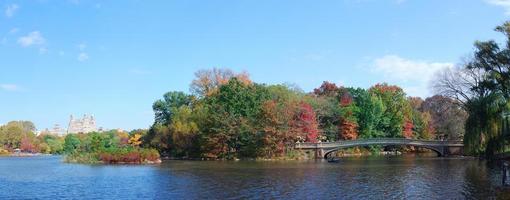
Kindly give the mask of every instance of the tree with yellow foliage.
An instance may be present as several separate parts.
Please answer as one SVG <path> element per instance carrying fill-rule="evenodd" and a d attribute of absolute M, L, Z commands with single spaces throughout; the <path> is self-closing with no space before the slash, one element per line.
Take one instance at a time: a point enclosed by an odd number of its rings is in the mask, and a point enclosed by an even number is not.
<path fill-rule="evenodd" d="M 141 139 L 142 135 L 140 134 L 134 134 L 133 136 L 129 138 L 129 142 L 128 143 L 134 147 L 139 147 L 142 143 Z"/>

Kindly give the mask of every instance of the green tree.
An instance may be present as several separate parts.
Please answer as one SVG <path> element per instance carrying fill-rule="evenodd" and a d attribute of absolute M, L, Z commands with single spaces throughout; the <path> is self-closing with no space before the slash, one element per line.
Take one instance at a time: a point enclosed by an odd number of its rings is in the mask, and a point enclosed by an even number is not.
<path fill-rule="evenodd" d="M 246 84 L 240 81 L 236 78 L 232 78 L 227 84 L 221 86 L 216 94 L 206 98 L 206 104 L 208 107 L 209 125 L 204 131 L 208 149 L 210 155 L 222 157 L 233 157 L 237 156 L 248 157 L 255 157 L 258 152 L 257 145 L 260 141 L 261 136 L 260 133 L 261 128 L 258 122 L 261 112 L 261 105 L 270 98 L 268 91 L 264 86 L 255 84 Z"/>
<path fill-rule="evenodd" d="M 191 108 L 184 106 L 176 109 L 170 128 L 172 134 L 172 138 L 175 155 L 177 155 L 189 157 L 190 154 L 195 155 L 198 153 L 199 149 L 195 148 L 197 144 L 198 140 L 199 127 L 194 121 L 194 117 Z"/>
<path fill-rule="evenodd" d="M 0 127 L 0 144 L 7 148 L 13 149 L 21 147 L 21 142 L 25 137 L 25 143 L 29 142 L 29 140 L 31 144 L 35 138 L 35 133 L 34 135 L 35 127 L 32 122 L 28 121 L 11 121 L 5 125 Z"/>
<path fill-rule="evenodd" d="M 385 133 L 379 127 L 381 120 L 386 109 L 380 97 L 374 94 L 369 93 L 368 91 L 360 88 L 355 89 L 351 88 L 349 90 L 354 100 L 354 102 L 358 108 L 356 113 L 355 113 L 358 124 L 359 136 L 361 138 L 378 138 L 385 137 Z"/>
<path fill-rule="evenodd" d="M 192 101 L 192 97 L 182 92 L 169 92 L 164 95 L 162 100 L 157 100 L 153 105 L 153 109 L 155 113 L 155 123 L 167 125 L 171 123 L 171 120 L 175 110 L 182 106 L 188 106 L 190 105 Z"/>
<path fill-rule="evenodd" d="M 71 154 L 77 152 L 77 151 L 80 147 L 81 143 L 80 139 L 78 138 L 76 134 L 69 134 L 65 137 L 64 148 L 64 152 L 68 154 Z"/>
<path fill-rule="evenodd" d="M 406 99 L 406 96 L 403 90 L 397 86 L 394 86 L 385 83 L 381 84 L 378 84 L 370 88 L 369 91 L 370 93 L 379 97 L 382 101 L 385 109 L 378 124 L 377 129 L 385 133 L 385 137 L 395 138 L 396 137 L 403 137 L 403 130 L 405 122 L 410 119 L 411 113 L 411 109 L 409 104 Z"/>

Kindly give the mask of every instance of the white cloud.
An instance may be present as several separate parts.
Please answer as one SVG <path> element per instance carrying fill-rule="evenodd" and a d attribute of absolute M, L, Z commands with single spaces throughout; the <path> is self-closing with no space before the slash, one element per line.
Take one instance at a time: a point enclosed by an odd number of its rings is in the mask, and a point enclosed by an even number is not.
<path fill-rule="evenodd" d="M 42 54 L 44 54 L 48 51 L 47 48 L 43 47 L 40 47 L 39 49 L 39 53 Z"/>
<path fill-rule="evenodd" d="M 428 93 L 428 84 L 433 76 L 437 71 L 446 68 L 454 67 L 454 63 L 444 62 L 430 62 L 418 60 L 412 60 L 403 58 L 396 55 L 387 55 L 380 58 L 374 59 L 372 66 L 372 71 L 375 73 L 379 73 L 393 81 L 398 81 L 402 83 L 407 92 L 411 95 L 425 97 Z"/>
<path fill-rule="evenodd" d="M 81 43 L 76 46 L 79 48 L 80 51 L 86 50 L 84 49 L 88 46 L 84 43 Z"/>
<path fill-rule="evenodd" d="M 79 56 L 77 57 L 78 61 L 83 62 L 89 59 L 89 57 L 87 53 L 83 53 L 83 52 L 77 55 Z"/>
<path fill-rule="evenodd" d="M 25 36 L 18 38 L 18 42 L 21 46 L 26 47 L 34 45 L 40 45 L 44 44 L 46 40 L 45 39 L 40 33 L 39 31 L 34 31 Z"/>
<path fill-rule="evenodd" d="M 18 32 L 20 30 L 17 28 L 12 28 L 9 32 L 9 34 L 14 34 Z"/>
<path fill-rule="evenodd" d="M 15 13 L 19 8 L 20 7 L 16 4 L 9 4 L 11 5 L 7 5 L 5 12 L 5 15 L 9 18 L 13 16 L 14 16 Z"/>
<path fill-rule="evenodd" d="M 19 87 L 17 85 L 13 84 L 0 84 L 0 89 L 7 91 L 15 91 L 19 90 Z"/>
<path fill-rule="evenodd" d="M 496 6 L 499 6 L 505 9 L 505 13 L 506 15 L 510 15 L 510 0 L 484 0 L 488 3 Z"/>

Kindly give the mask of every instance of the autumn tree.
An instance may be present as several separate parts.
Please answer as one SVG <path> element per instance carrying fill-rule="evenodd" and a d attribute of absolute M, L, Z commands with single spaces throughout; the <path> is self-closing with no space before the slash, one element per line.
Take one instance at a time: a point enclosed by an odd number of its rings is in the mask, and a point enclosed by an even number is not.
<path fill-rule="evenodd" d="M 199 128 L 197 124 L 194 120 L 194 118 L 191 107 L 182 106 L 176 110 L 175 114 L 169 127 L 172 134 L 173 147 L 176 155 L 188 157 L 192 154 L 196 154 L 197 149 L 193 147 L 197 145 Z"/>
<path fill-rule="evenodd" d="M 357 112 L 357 108 L 354 103 L 353 98 L 349 92 L 348 90 L 344 90 L 341 94 L 340 99 L 340 104 L 342 116 L 341 115 L 340 126 L 340 139 L 347 140 L 354 140 L 358 138 L 358 127 L 357 120 L 355 114 Z"/>
<path fill-rule="evenodd" d="M 32 141 L 35 137 L 34 130 L 35 132 L 35 127 L 33 123 L 29 121 L 12 121 L 5 124 L 7 125 L 0 126 L 0 145 L 4 146 L 5 148 L 10 149 L 20 148 L 23 139 L 28 138 Z"/>
<path fill-rule="evenodd" d="M 294 130 L 296 135 L 300 135 L 304 134 L 304 138 L 303 138 L 306 142 L 310 142 L 314 143 L 318 142 L 319 130 L 315 112 L 310 104 L 304 102 L 300 102 L 298 109 L 298 112 L 292 123 L 293 129 Z"/>
<path fill-rule="evenodd" d="M 430 117 L 429 124 L 434 131 L 437 136 L 441 138 L 452 140 L 459 140 L 463 138 L 465 131 L 465 127 L 466 120 L 468 115 L 461 105 L 457 100 L 444 96 L 436 95 L 425 99 L 420 109 L 423 113 L 429 113 Z"/>
<path fill-rule="evenodd" d="M 20 143 L 20 147 L 19 147 L 21 151 L 25 152 L 34 153 L 38 152 L 38 150 L 35 145 L 34 142 L 33 138 L 31 138 L 26 136 L 22 138 Z"/>
<path fill-rule="evenodd" d="M 211 154 L 221 157 L 245 156 L 252 157 L 256 156 L 259 152 L 257 145 L 261 137 L 258 133 L 260 129 L 258 117 L 260 116 L 263 103 L 269 99 L 268 91 L 264 86 L 256 84 L 246 84 L 236 78 L 231 78 L 228 83 L 220 87 L 217 93 L 206 98 L 209 124 L 204 131 L 204 137 L 206 141 L 208 150 Z"/>
<path fill-rule="evenodd" d="M 408 101 L 412 109 L 411 111 L 411 115 L 409 119 L 407 119 L 405 126 L 404 124 L 404 129 L 408 129 L 403 131 L 408 135 L 414 135 L 415 138 L 422 139 L 433 139 L 434 129 L 431 123 L 431 116 L 428 111 L 424 111 L 423 106 L 425 101 L 419 97 L 408 97 Z M 409 132 L 410 127 L 412 133 Z M 409 122 L 412 124 L 407 124 Z"/>
<path fill-rule="evenodd" d="M 204 97 L 209 96 L 216 92 L 220 86 L 228 83 L 230 79 L 234 78 L 234 77 L 244 84 L 250 84 L 251 80 L 249 79 L 249 75 L 245 72 L 240 73 L 236 73 L 229 69 L 218 68 L 214 68 L 210 70 L 200 70 L 195 73 L 195 78 L 192 82 L 190 88 L 191 92 L 199 97 Z"/>
<path fill-rule="evenodd" d="M 385 137 L 402 137 L 404 128 L 406 121 L 410 119 L 411 109 L 409 104 L 406 99 L 404 91 L 400 87 L 386 84 L 387 83 L 377 84 L 369 89 L 370 93 L 377 96 L 381 99 L 385 109 L 377 128 L 383 132 L 386 133 Z M 409 124 L 406 125 L 409 127 Z"/>
<path fill-rule="evenodd" d="M 298 139 L 299 130 L 294 130 L 292 125 L 294 119 L 298 113 L 300 94 L 288 87 L 283 85 L 268 86 L 269 95 L 271 99 L 265 102 L 262 106 L 262 113 L 260 121 L 263 128 L 264 135 L 262 139 L 264 146 L 261 150 L 265 157 L 283 156 L 291 149 L 293 145 Z"/>
<path fill-rule="evenodd" d="M 134 147 L 139 147 L 142 143 L 141 139 L 142 135 L 140 134 L 136 134 L 132 135 L 129 139 L 128 143 Z"/>
<path fill-rule="evenodd" d="M 318 96 L 325 96 L 336 97 L 338 94 L 340 89 L 335 83 L 327 82 L 329 81 L 324 81 L 320 87 L 315 89 L 314 89 L 313 93 Z"/>
<path fill-rule="evenodd" d="M 385 107 L 380 97 L 374 94 L 368 92 L 367 90 L 359 88 L 350 88 L 349 92 L 353 99 L 357 107 L 355 114 L 358 124 L 359 137 L 364 138 L 378 138 L 385 137 L 385 133 L 379 127 L 385 111 Z"/>

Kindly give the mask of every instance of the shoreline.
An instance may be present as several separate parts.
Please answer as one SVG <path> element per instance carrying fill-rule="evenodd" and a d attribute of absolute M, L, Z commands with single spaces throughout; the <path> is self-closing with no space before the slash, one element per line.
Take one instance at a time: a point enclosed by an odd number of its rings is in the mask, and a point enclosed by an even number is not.
<path fill-rule="evenodd" d="M 50 154 L 34 153 L 13 153 L 9 154 L 4 154 L 0 155 L 0 157 L 34 157 L 51 156 L 56 156 L 58 155 Z"/>
<path fill-rule="evenodd" d="M 163 162 L 162 159 L 155 161 L 133 162 L 123 162 L 109 163 L 101 162 L 103 161 L 90 163 L 84 162 L 80 162 L 68 161 L 64 160 L 63 162 L 65 163 L 72 164 L 91 165 L 131 165 L 135 166 L 154 165 L 158 165 L 162 163 Z"/>
<path fill-rule="evenodd" d="M 316 159 L 311 157 L 289 158 L 282 157 L 278 158 L 242 158 L 228 159 L 206 158 L 189 158 L 167 157 L 161 157 L 161 161 L 260 161 L 264 162 L 287 161 L 306 161 L 323 160 L 327 160 L 322 158 L 320 159 Z M 405 153 L 399 152 L 395 154 L 395 152 L 381 152 L 378 154 L 354 153 L 346 153 L 341 156 L 337 156 L 337 158 L 344 158 L 377 157 L 389 157 L 409 155 L 413 155 L 424 154 L 422 153 Z M 463 156 L 453 156 L 441 157 L 431 156 L 428 158 L 439 158 L 462 159 L 476 159 L 479 157 L 467 156 L 461 155 Z M 422 157 L 425 158 L 427 157 Z"/>

